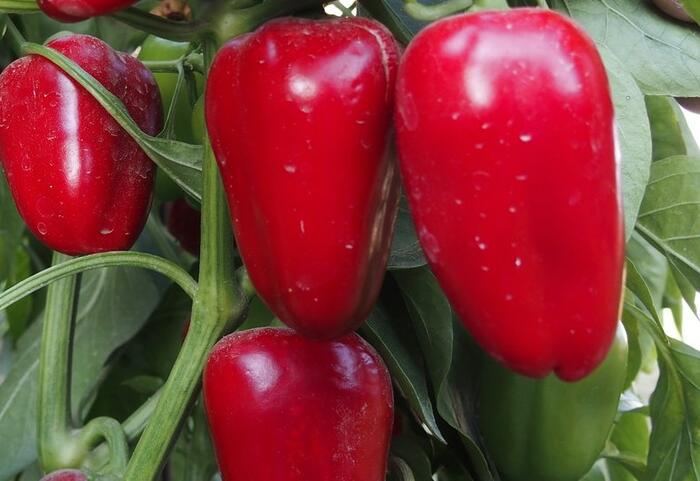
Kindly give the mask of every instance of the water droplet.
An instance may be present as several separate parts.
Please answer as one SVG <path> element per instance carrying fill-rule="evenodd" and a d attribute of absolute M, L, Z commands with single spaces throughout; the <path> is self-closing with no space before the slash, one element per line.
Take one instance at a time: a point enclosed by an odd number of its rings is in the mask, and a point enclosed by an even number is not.
<path fill-rule="evenodd" d="M 47 233 L 47 227 L 45 223 L 41 222 L 39 222 L 36 227 L 39 233 L 43 235 L 46 235 Z"/>
<path fill-rule="evenodd" d="M 521 134 L 519 138 L 520 138 L 521 141 L 526 143 L 531 141 L 532 139 L 532 135 L 530 134 Z"/>
<path fill-rule="evenodd" d="M 103 235 L 108 235 L 114 232 L 114 227 L 110 226 L 105 226 L 107 227 L 103 227 L 99 232 Z"/>
<path fill-rule="evenodd" d="M 478 244 L 478 248 L 481 250 L 486 250 L 487 246 L 485 243 L 481 242 L 479 243 Z"/>
<path fill-rule="evenodd" d="M 463 204 L 463 200 L 458 198 L 457 197 L 454 201 L 456 205 L 461 205 Z"/>
<path fill-rule="evenodd" d="M 482 265 L 481 268 L 482 271 L 485 272 L 489 272 L 490 270 L 490 268 L 488 266 L 484 265 Z"/>
<path fill-rule="evenodd" d="M 348 250 L 352 250 L 354 247 L 355 246 L 351 243 L 346 243 L 344 247 Z"/>
<path fill-rule="evenodd" d="M 460 112 L 453 112 L 451 115 L 452 120 L 456 120 L 459 119 L 460 115 Z"/>
<path fill-rule="evenodd" d="M 511 206 L 508 208 L 508 212 L 512 214 L 516 213 L 517 211 L 517 210 L 515 206 Z"/>
<path fill-rule="evenodd" d="M 527 180 L 528 176 L 524 174 L 519 174 L 521 175 L 516 175 L 515 178 L 518 181 L 522 181 L 520 182 Z"/>
<path fill-rule="evenodd" d="M 516 257 L 514 261 L 515 266 L 517 267 L 521 267 L 522 265 L 522 259 L 520 257 Z"/>
<path fill-rule="evenodd" d="M 285 166 L 284 164 L 284 170 L 289 173 L 294 173 L 297 171 L 297 167 L 294 165 L 290 164 L 286 164 Z"/>
<path fill-rule="evenodd" d="M 483 124 L 482 122 L 481 128 L 485 130 L 489 128 L 492 125 L 488 122 L 484 122 Z"/>

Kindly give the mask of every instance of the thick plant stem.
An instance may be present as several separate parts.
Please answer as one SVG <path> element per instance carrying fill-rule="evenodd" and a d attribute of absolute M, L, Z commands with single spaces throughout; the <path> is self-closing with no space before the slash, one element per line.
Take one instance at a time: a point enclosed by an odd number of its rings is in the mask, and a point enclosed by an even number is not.
<path fill-rule="evenodd" d="M 38 419 L 38 452 L 40 465 L 45 472 L 75 465 L 77 454 L 70 449 L 69 439 L 71 430 L 70 411 L 70 384 L 74 302 L 75 298 L 76 276 L 70 276 L 51 284 L 48 291 L 42 331 L 39 366 Z M 70 258 L 65 255 L 54 252 L 53 261 L 54 266 Z"/>
<path fill-rule="evenodd" d="M 210 147 L 206 140 L 203 169 L 202 219 L 199 286 L 194 302 L 190 329 L 162 392 L 155 410 L 133 453 L 125 475 L 125 481 L 153 481 L 160 472 L 188 410 L 197 393 L 201 380 L 201 373 L 210 349 L 222 334 L 231 319 L 241 320 L 246 305 L 246 296 L 234 279 L 232 248 L 233 244 L 227 208 L 217 166 Z M 207 66 L 210 62 L 211 49 L 206 47 L 205 52 Z"/>

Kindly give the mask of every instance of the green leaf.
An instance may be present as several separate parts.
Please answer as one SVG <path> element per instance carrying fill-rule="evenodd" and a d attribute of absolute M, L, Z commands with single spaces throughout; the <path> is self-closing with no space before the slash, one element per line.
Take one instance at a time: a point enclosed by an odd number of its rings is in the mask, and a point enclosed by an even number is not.
<path fill-rule="evenodd" d="M 75 344 L 72 379 L 72 410 L 76 414 L 84 411 L 84 403 L 88 401 L 100 380 L 104 365 L 112 352 L 134 335 L 148 318 L 158 301 L 160 294 L 151 274 L 139 269 L 111 268 L 94 271 L 84 274 L 81 287 L 75 334 Z M 13 439 L 12 443 L 0 443 L 0 480 L 18 472 L 36 458 L 36 431 L 37 373 L 41 323 L 36 321 L 20 339 L 15 360 L 9 375 L 0 387 L 0 431 L 4 436 Z"/>
<path fill-rule="evenodd" d="M 649 290 L 649 288 L 645 281 L 633 263 L 628 258 L 626 266 L 626 286 L 633 295 L 634 298 L 639 300 L 639 301 L 661 327 L 661 319 L 659 309 L 655 303 Z"/>
<path fill-rule="evenodd" d="M 673 156 L 653 163 L 649 182 L 641 208 L 636 228 L 644 237 L 665 254 L 673 268 L 677 269 L 697 290 L 700 286 L 700 160 L 684 156 Z"/>
<path fill-rule="evenodd" d="M 393 276 L 402 292 L 410 317 L 424 357 L 426 361 L 431 380 L 436 393 L 440 393 L 451 365 L 453 343 L 452 322 L 452 310 L 446 297 L 440 288 L 436 278 L 428 268 L 424 268 L 405 270 L 394 272 Z"/>
<path fill-rule="evenodd" d="M 139 375 L 126 380 L 122 382 L 122 386 L 127 387 L 139 393 L 151 395 L 155 393 L 162 386 L 164 382 L 162 378 L 153 376 L 143 375 Z"/>
<path fill-rule="evenodd" d="M 636 412 L 629 412 L 621 415 L 617 421 L 611 434 L 610 440 L 621 454 L 627 458 L 640 460 L 640 462 L 644 462 L 647 458 L 649 447 L 650 429 L 648 416 L 644 414 Z"/>
<path fill-rule="evenodd" d="M 687 155 L 691 157 L 700 158 L 700 149 L 690 128 L 682 109 L 676 101 L 670 101 L 671 106 L 675 113 L 684 141 L 685 146 L 687 150 Z"/>
<path fill-rule="evenodd" d="M 626 255 L 629 260 L 636 267 L 648 286 L 651 296 L 656 306 L 660 308 L 662 303 L 663 297 L 666 287 L 669 269 L 669 264 L 664 254 L 656 249 L 637 232 L 633 232 L 626 246 Z"/>
<path fill-rule="evenodd" d="M 583 26 L 599 46 L 607 47 L 620 59 L 624 59 L 625 65 L 647 95 L 670 95 L 678 97 L 691 97 L 700 95 L 700 77 L 693 72 L 700 72 L 700 36 L 693 25 L 672 21 L 649 1 L 629 0 L 552 0 L 552 7 L 572 17 Z"/>
<path fill-rule="evenodd" d="M 458 319 L 453 315 L 453 338 L 452 361 L 446 381 L 438 397 L 438 411 L 443 419 L 460 433 L 472 465 L 478 476 L 479 481 L 486 481 L 498 479 L 495 474 L 496 470 L 490 463 L 480 443 L 475 413 L 476 371 L 480 363 L 477 354 L 478 350 Z"/>
<path fill-rule="evenodd" d="M 402 194 L 398 212 L 392 244 L 387 268 L 391 270 L 410 269 L 423 266 L 427 263 L 418 239 L 408 205 L 406 197 Z"/>
<path fill-rule="evenodd" d="M 409 403 L 414 413 L 436 438 L 445 442 L 434 416 L 432 403 L 429 395 L 425 371 L 419 363 L 420 356 L 405 339 L 404 327 L 408 319 L 396 319 L 382 302 L 376 305 L 367 321 L 360 330 L 363 336 L 377 349 L 389 368 L 392 378 L 403 396 Z"/>
<path fill-rule="evenodd" d="M 88 417 L 109 416 L 121 421 L 127 418 L 133 411 L 147 400 L 154 389 L 167 377 L 181 347 L 186 325 L 191 313 L 191 300 L 176 285 L 171 285 L 162 297 L 160 303 L 147 322 L 135 337 L 115 356 L 110 360 L 109 371 L 100 386 Z"/>
<path fill-rule="evenodd" d="M 421 446 L 414 438 L 404 436 L 397 438 L 393 438 L 391 446 L 391 452 L 393 456 L 403 459 L 410 468 L 416 481 L 432 481 L 432 471 L 431 462 L 428 456 Z"/>
<path fill-rule="evenodd" d="M 652 427 L 649 449 L 647 480 L 682 481 L 700 479 L 700 352 L 678 341 L 670 339 L 664 356 L 660 356 L 660 377 L 655 391 L 651 399 L 650 408 Z"/>
<path fill-rule="evenodd" d="M 626 63 L 622 62 L 612 51 L 604 47 L 600 47 L 600 52 L 605 64 L 610 84 L 615 111 L 615 118 L 621 156 L 621 174 L 625 229 L 627 239 L 631 235 L 648 180 L 652 154 L 651 133 L 643 94 L 632 77 L 627 70 Z"/>
<path fill-rule="evenodd" d="M 210 439 L 210 435 L 203 407 L 203 402 L 201 397 L 195 406 L 194 406 L 176 443 L 170 458 L 172 481 L 192 481 L 196 480 L 209 481 L 217 471 L 217 465 Z"/>
<path fill-rule="evenodd" d="M 647 111 L 650 122 L 652 138 L 652 158 L 654 161 L 676 155 L 687 155 L 687 150 L 680 124 L 669 98 L 664 96 L 645 96 Z"/>
<path fill-rule="evenodd" d="M 690 281 L 679 269 L 678 263 L 675 259 L 670 259 L 669 264 L 670 268 L 670 272 L 676 285 L 678 288 L 683 299 L 697 318 L 698 315 L 695 303 L 696 289 Z"/>

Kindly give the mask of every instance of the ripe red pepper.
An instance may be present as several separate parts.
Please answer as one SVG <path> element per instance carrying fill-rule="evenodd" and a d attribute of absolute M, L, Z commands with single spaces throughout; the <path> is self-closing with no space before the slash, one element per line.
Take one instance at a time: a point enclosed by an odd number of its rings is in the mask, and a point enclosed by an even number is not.
<path fill-rule="evenodd" d="M 390 377 L 382 360 L 372 347 L 354 333 L 333 341 L 321 341 L 306 338 L 287 328 L 259 328 L 232 334 L 219 341 L 211 353 L 204 372 L 204 392 L 205 406 L 223 481 L 384 481 L 393 417 L 393 398 Z"/>
<path fill-rule="evenodd" d="M 71 23 L 81 21 L 92 17 L 110 14 L 134 4 L 137 0 L 37 0 L 39 8 L 47 15 L 59 21 Z"/>
<path fill-rule="evenodd" d="M 613 109 L 604 67 L 592 41 L 573 22 L 550 10 L 519 8 L 514 10 L 460 15 L 435 22 L 420 33 L 406 50 L 398 73 L 396 122 L 402 174 L 422 247 L 444 291 L 469 331 L 486 351 L 519 373 L 541 378 L 553 369 L 563 380 L 577 380 L 592 371 L 604 358 L 615 333 L 620 301 L 624 242 L 620 193 L 614 145 Z"/>
<path fill-rule="evenodd" d="M 31 55 L 13 62 L 0 76 L 0 159 L 18 210 L 34 235 L 52 249 L 73 255 L 129 249 L 140 233 L 145 222 L 150 204 L 153 181 L 154 165 L 136 143 L 92 96 L 58 67 L 43 57 Z M 68 35 L 52 41 L 47 45 L 73 60 L 122 101 L 138 125 L 148 134 L 156 134 L 162 126 L 162 114 L 158 90 L 152 75 L 140 62 L 129 55 L 116 52 L 98 38 L 82 35 Z"/>
<path fill-rule="evenodd" d="M 283 19 L 269 22 L 254 33 L 231 41 L 217 53 L 208 80 L 205 100 L 206 122 L 227 194 L 237 243 L 251 278 L 259 294 L 282 321 L 306 335 L 327 339 L 349 332 L 364 321 L 377 296 L 383 278 L 397 206 L 398 175 L 388 154 L 394 80 L 399 49 L 385 27 L 367 18 L 327 20 Z"/>

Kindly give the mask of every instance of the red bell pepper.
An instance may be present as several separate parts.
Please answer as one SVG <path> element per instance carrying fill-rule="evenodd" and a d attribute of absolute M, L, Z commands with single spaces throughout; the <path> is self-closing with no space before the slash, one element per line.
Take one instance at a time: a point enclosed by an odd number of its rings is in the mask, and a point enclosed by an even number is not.
<path fill-rule="evenodd" d="M 204 372 L 203 386 L 206 411 L 223 481 L 384 481 L 393 417 L 393 397 L 390 377 L 382 360 L 372 347 L 354 333 L 333 341 L 323 341 L 308 339 L 287 328 L 261 328 L 236 333 L 222 339 L 212 350 Z"/>
<path fill-rule="evenodd" d="M 0 159 L 19 212 L 34 235 L 52 249 L 71 255 L 129 249 L 140 233 L 145 222 L 150 204 L 155 166 L 137 144 L 90 94 L 52 62 L 40 56 L 31 55 L 13 62 L 0 75 Z M 116 52 L 98 38 L 82 35 L 68 35 L 52 41 L 47 45 L 73 60 L 122 101 L 137 124 L 148 134 L 155 134 L 163 127 L 159 93 L 152 75 L 140 62 L 129 55 Z"/>
<path fill-rule="evenodd" d="M 486 351 L 519 373 L 540 377 L 552 370 L 563 380 L 576 380 L 588 374 L 603 360 L 613 340 L 618 317 L 624 255 L 624 242 L 618 165 L 615 158 L 613 109 L 605 70 L 594 44 L 580 28 L 560 14 L 540 9 L 519 8 L 515 10 L 458 15 L 431 24 L 416 37 L 405 52 L 398 73 L 396 123 L 402 174 L 422 247 L 444 291 L 469 331 Z"/>
<path fill-rule="evenodd" d="M 71 23 L 80 21 L 97 16 L 106 15 L 125 8 L 135 3 L 137 0 L 37 0 L 39 8 L 47 15 L 59 21 Z"/>
<path fill-rule="evenodd" d="M 254 33 L 234 39 L 219 51 L 210 70 L 205 97 L 206 122 L 227 194 L 237 243 L 254 286 L 273 312 L 287 324 L 307 335 L 328 339 L 351 331 L 364 321 L 377 296 L 383 278 L 397 206 L 398 176 L 388 151 L 398 47 L 387 29 L 370 19 L 351 18 L 330 20 L 282 19 L 269 22 Z"/>

